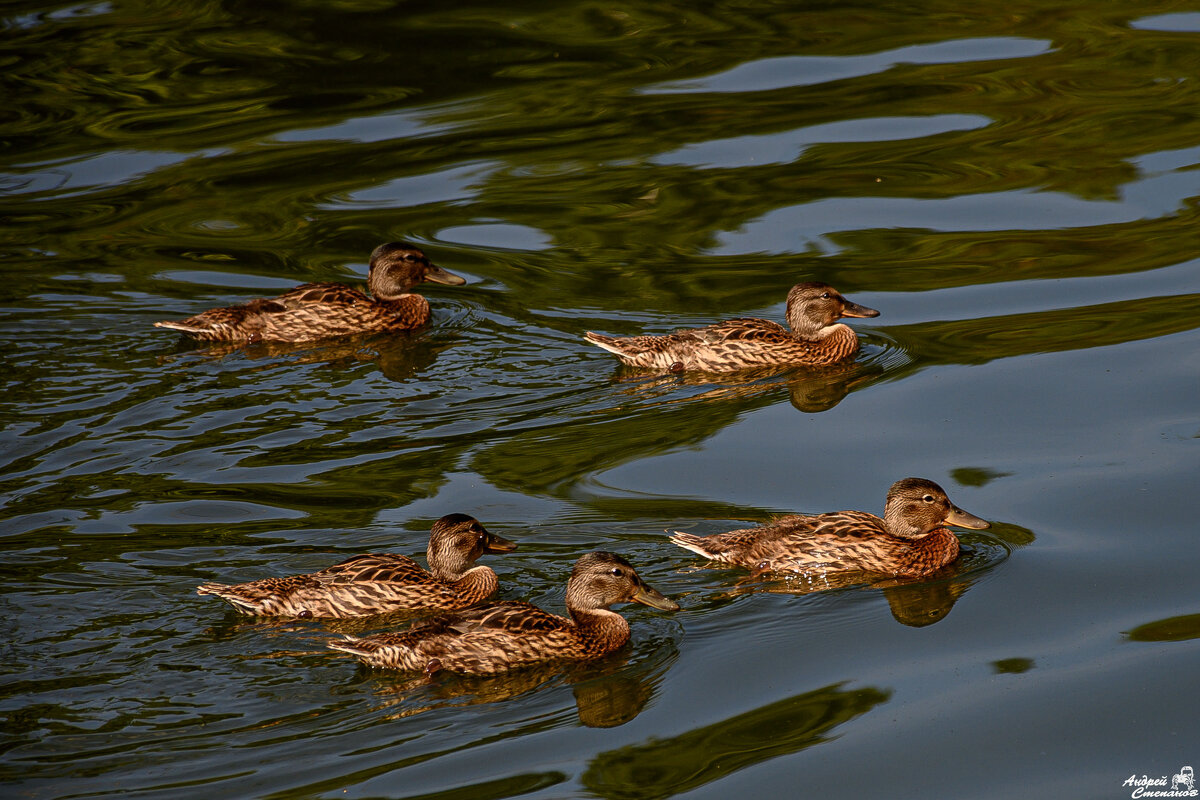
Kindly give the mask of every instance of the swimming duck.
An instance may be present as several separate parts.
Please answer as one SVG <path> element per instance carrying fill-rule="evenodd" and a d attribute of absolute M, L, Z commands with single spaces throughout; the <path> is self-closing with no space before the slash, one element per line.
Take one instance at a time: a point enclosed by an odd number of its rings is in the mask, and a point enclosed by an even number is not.
<path fill-rule="evenodd" d="M 388 632 L 360 638 L 349 636 L 328 643 L 329 648 L 351 653 L 370 666 L 435 673 L 442 670 L 470 674 L 492 674 L 527 665 L 556 660 L 580 661 L 599 658 L 623 646 L 630 639 L 630 627 L 623 617 L 608 609 L 611 604 L 635 602 L 666 611 L 677 611 L 679 606 L 643 582 L 625 558 L 600 550 L 579 557 L 566 587 L 566 605 L 571 618 L 554 615 L 525 602 L 506 602 L 439 617 L 402 632 Z"/>
<path fill-rule="evenodd" d="M 466 280 L 433 264 L 419 248 L 401 241 L 379 245 L 371 254 L 367 285 L 373 297 L 342 283 L 313 283 L 302 285 L 274 298 L 253 300 L 246 304 L 209 310 L 183 320 L 156 322 L 154 326 L 178 330 L 201 340 L 258 342 L 263 341 L 302 342 L 349 334 L 395 332 L 424 326 L 431 316 L 427 299 L 409 291 L 423 281 L 460 286 Z"/>
<path fill-rule="evenodd" d="M 945 525 L 949 524 L 972 529 L 987 529 L 990 523 L 954 506 L 943 489 L 934 482 L 919 478 L 906 478 L 895 483 L 888 492 L 883 519 L 862 511 L 841 511 L 810 516 L 802 515 L 784 516 L 765 526 L 703 537 L 676 531 L 671 537 L 671 542 L 715 561 L 749 567 L 756 572 L 779 571 L 806 573 L 861 571 L 903 577 L 924 577 L 957 559 L 960 542 Z"/>
<path fill-rule="evenodd" d="M 388 553 L 359 555 L 313 574 L 263 579 L 236 585 L 210 583 L 199 586 L 196 594 L 219 596 L 244 614 L 309 618 L 351 618 L 402 610 L 465 608 L 487 598 L 498 589 L 498 577 L 488 566 L 472 566 L 481 554 L 511 552 L 518 545 L 487 531 L 475 518 L 464 514 L 449 514 L 433 524 L 427 554 L 430 572 L 406 556 Z"/>
<path fill-rule="evenodd" d="M 624 363 L 631 366 L 674 372 L 690 371 L 725 372 L 764 366 L 828 365 L 851 358 L 859 348 L 858 338 L 852 329 L 836 321 L 844 317 L 876 317 L 880 312 L 849 301 L 827 283 L 811 282 L 794 285 L 787 295 L 786 318 L 791 331 L 776 323 L 754 318 L 735 318 L 698 329 L 684 330 L 661 336 L 612 337 L 592 332 L 585 333 L 586 340 L 616 355 Z"/>

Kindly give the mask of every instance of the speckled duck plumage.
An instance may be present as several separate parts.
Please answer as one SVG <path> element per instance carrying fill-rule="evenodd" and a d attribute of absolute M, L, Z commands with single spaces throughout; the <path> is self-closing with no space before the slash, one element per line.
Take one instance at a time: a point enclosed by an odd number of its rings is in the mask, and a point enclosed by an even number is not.
<path fill-rule="evenodd" d="M 196 594 L 219 596 L 244 614 L 309 618 L 351 618 L 402 610 L 466 608 L 490 597 L 498 589 L 498 577 L 489 567 L 473 565 L 482 554 L 514 551 L 517 545 L 487 531 L 476 519 L 464 514 L 450 514 L 437 521 L 432 528 L 427 554 L 430 572 L 406 556 L 395 554 L 370 554 L 357 556 L 315 573 L 279 578 L 269 578 L 236 585 L 210 583 L 199 586 Z"/>
<path fill-rule="evenodd" d="M 681 532 L 673 533 L 671 542 L 714 561 L 747 567 L 757 572 L 773 571 L 806 573 L 858 571 L 902 577 L 924 577 L 953 562 L 959 556 L 959 540 L 945 525 L 949 524 L 972 529 L 988 529 L 989 523 L 954 506 L 940 485 L 926 479 L 908 478 L 896 482 L 888 492 L 884 518 L 862 511 L 841 511 L 810 516 L 802 515 L 785 516 L 763 526 L 703 537 Z"/>
<path fill-rule="evenodd" d="M 827 283 L 798 283 L 788 292 L 786 314 L 790 330 L 776 323 L 756 318 L 736 318 L 701 328 L 680 331 L 660 336 L 613 337 L 591 332 L 585 334 L 586 340 L 614 354 L 626 365 L 661 371 L 725 372 L 768 366 L 822 366 L 837 363 L 853 357 L 859 349 L 858 337 L 850 327 L 837 321 L 844 317 L 876 317 L 880 312 L 849 301 Z"/>
<path fill-rule="evenodd" d="M 370 666 L 433 673 L 443 670 L 467 674 L 492 674 L 527 665 L 556 660 L 580 661 L 599 658 L 623 646 L 630 639 L 630 628 L 625 618 L 609 609 L 612 604 L 634 602 L 673 612 L 679 606 L 643 582 L 626 559 L 598 550 L 579 557 L 566 588 L 566 604 L 570 618 L 554 615 L 525 602 L 507 602 L 438 617 L 403 632 L 388 632 L 360 638 L 351 636 L 329 642 L 329 648 L 351 653 Z"/>
<path fill-rule="evenodd" d="M 418 328 L 428 323 L 430 316 L 428 300 L 409 290 L 424 281 L 453 285 L 464 284 L 465 280 L 433 264 L 419 248 L 401 241 L 378 246 L 372 253 L 367 282 L 371 295 L 341 283 L 313 283 L 302 285 L 276 297 L 256 299 L 245 304 L 209 310 L 183 320 L 155 322 L 155 326 L 181 331 L 199 340 L 250 342 L 268 341 L 285 342 L 303 342 L 353 334 L 393 332 Z"/>

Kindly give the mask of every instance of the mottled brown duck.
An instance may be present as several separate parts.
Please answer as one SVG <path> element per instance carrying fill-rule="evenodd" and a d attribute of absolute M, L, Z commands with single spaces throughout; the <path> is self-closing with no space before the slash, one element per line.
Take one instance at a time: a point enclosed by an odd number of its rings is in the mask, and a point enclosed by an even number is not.
<path fill-rule="evenodd" d="M 566 604 L 570 618 L 554 615 L 526 602 L 506 602 L 439 617 L 402 632 L 388 632 L 360 638 L 350 636 L 329 643 L 329 648 L 351 653 L 370 666 L 433 673 L 443 670 L 467 674 L 492 674 L 527 665 L 559 660 L 574 661 L 597 659 L 627 644 L 631 630 L 625 618 L 609 609 L 612 604 L 635 602 L 666 611 L 677 611 L 679 606 L 643 582 L 625 558 L 598 550 L 579 557 L 566 588 Z"/>
<path fill-rule="evenodd" d="M 852 328 L 837 321 L 845 317 L 877 317 L 879 312 L 850 301 L 828 284 L 812 282 L 794 285 L 787 295 L 786 317 L 790 330 L 776 323 L 756 318 L 736 318 L 701 328 L 680 331 L 660 336 L 613 337 L 591 332 L 585 334 L 586 340 L 614 354 L 626 365 L 654 370 L 677 372 L 687 371 L 726 372 L 768 366 L 824 366 L 851 359 L 859 350 L 859 340 Z"/>
<path fill-rule="evenodd" d="M 945 525 L 953 525 L 973 529 L 987 529 L 990 523 L 954 506 L 941 486 L 924 478 L 906 478 L 895 483 L 888 492 L 883 518 L 863 511 L 841 511 L 810 516 L 804 515 L 785 516 L 763 526 L 704 537 L 675 531 L 670 541 L 714 561 L 747 567 L 757 572 L 779 571 L 812 574 L 827 572 L 858 571 L 902 577 L 924 577 L 953 562 L 959 556 L 959 540 Z"/>
<path fill-rule="evenodd" d="M 386 553 L 360 555 L 315 573 L 259 580 L 235 585 L 210 583 L 199 586 L 196 594 L 219 596 L 244 614 L 309 618 L 353 618 L 402 610 L 445 609 L 465 608 L 485 600 L 498 589 L 498 579 L 493 569 L 473 563 L 483 554 L 515 551 L 517 545 L 486 530 L 475 518 L 464 514 L 449 514 L 432 526 L 427 555 L 429 572 L 407 556 Z"/>
<path fill-rule="evenodd" d="M 378 246 L 372 253 L 367 282 L 371 297 L 357 289 L 341 283 L 313 283 L 302 285 L 274 298 L 257 299 L 245 304 L 209 310 L 183 320 L 155 322 L 155 326 L 181 331 L 199 340 L 250 342 L 304 342 L 344 335 L 403 331 L 425 326 L 431 317 L 428 300 L 410 290 L 423 281 L 452 285 L 464 284 L 465 280 L 433 264 L 419 248 L 401 241 Z"/>

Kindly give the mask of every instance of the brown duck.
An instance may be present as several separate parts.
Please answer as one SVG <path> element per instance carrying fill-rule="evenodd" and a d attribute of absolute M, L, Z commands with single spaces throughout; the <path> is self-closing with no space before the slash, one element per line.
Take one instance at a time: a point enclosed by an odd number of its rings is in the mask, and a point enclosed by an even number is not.
<path fill-rule="evenodd" d="M 927 479 L 907 478 L 896 482 L 888 492 L 883 519 L 862 511 L 842 511 L 809 516 L 802 515 L 784 516 L 765 526 L 703 537 L 680 532 L 673 533 L 671 542 L 715 561 L 749 567 L 756 572 L 779 571 L 806 573 L 858 571 L 905 577 L 925 577 L 958 558 L 959 540 L 945 525 L 949 524 L 972 529 L 987 529 L 990 523 L 953 506 L 942 487 Z"/>
<path fill-rule="evenodd" d="M 427 556 L 431 572 L 425 570 L 409 557 L 396 554 L 369 554 L 357 556 L 315 573 L 279 578 L 269 578 L 236 585 L 210 583 L 199 586 L 196 594 L 217 596 L 231 603 L 240 612 L 251 615 L 330 618 L 351 618 L 402 610 L 463 608 L 482 601 L 498 589 L 497 575 L 487 566 L 473 566 L 482 554 L 514 551 L 518 545 L 488 532 L 476 519 L 464 514 L 449 514 L 432 526 Z"/>
<path fill-rule="evenodd" d="M 342 283 L 313 283 L 302 285 L 274 298 L 253 300 L 246 304 L 209 310 L 183 320 L 156 322 L 154 326 L 178 330 L 201 340 L 257 342 L 261 341 L 304 342 L 330 337 L 354 334 L 394 332 L 424 326 L 431 316 L 427 299 L 410 291 L 423 281 L 452 285 L 464 284 L 465 280 L 431 263 L 419 248 L 401 241 L 378 246 L 371 255 L 367 284 L 372 296 Z"/>
<path fill-rule="evenodd" d="M 880 312 L 849 301 L 828 284 L 811 282 L 794 285 L 787 295 L 786 318 L 791 331 L 776 323 L 756 318 L 735 318 L 702 328 L 685 330 L 661 336 L 612 337 L 592 332 L 585 333 L 586 340 L 616 355 L 624 363 L 631 366 L 673 372 L 689 371 L 724 372 L 767 366 L 819 366 L 833 364 L 851 358 L 859 349 L 858 337 L 850 327 L 837 321 L 844 317 L 876 317 Z"/>
<path fill-rule="evenodd" d="M 542 662 L 562 660 L 580 661 L 599 658 L 627 644 L 631 631 L 626 619 L 608 608 L 614 603 L 636 602 L 665 611 L 677 611 L 679 606 L 643 582 L 625 558 L 598 550 L 579 557 L 566 588 L 566 605 L 571 618 L 554 615 L 525 602 L 507 602 L 439 617 L 402 632 L 388 632 L 360 638 L 350 636 L 329 643 L 329 648 L 351 653 L 370 666 L 435 673 L 442 670 L 470 674 L 490 674 Z"/>

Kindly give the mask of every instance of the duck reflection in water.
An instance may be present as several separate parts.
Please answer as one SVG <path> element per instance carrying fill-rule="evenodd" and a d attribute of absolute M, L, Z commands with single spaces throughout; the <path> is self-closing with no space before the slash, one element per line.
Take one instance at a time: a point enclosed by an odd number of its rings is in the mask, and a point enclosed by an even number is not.
<path fill-rule="evenodd" d="M 678 652 L 673 643 L 669 641 L 655 647 L 649 659 L 631 664 L 629 654 L 617 654 L 599 661 L 565 664 L 541 664 L 490 676 L 452 675 L 433 681 L 425 676 L 409 676 L 380 673 L 363 668 L 357 681 L 370 686 L 382 701 L 382 707 L 390 709 L 390 718 L 403 718 L 445 708 L 502 702 L 535 690 L 553 691 L 565 684 L 570 685 L 580 723 L 588 727 L 606 728 L 619 726 L 635 718 L 652 698 Z"/>
<path fill-rule="evenodd" d="M 736 400 L 765 396 L 786 388 L 789 400 L 796 409 L 805 413 L 819 413 L 835 407 L 848 395 L 877 381 L 884 373 L 883 365 L 851 361 L 824 367 L 800 367 L 784 366 L 756 368 L 723 375 L 707 373 L 687 373 L 646 377 L 644 372 L 624 366 L 618 367 L 617 381 L 631 384 L 623 393 L 651 401 L 667 403 Z M 682 398 L 659 400 L 678 391 L 682 387 L 701 387 L 705 390 Z"/>
<path fill-rule="evenodd" d="M 964 595 L 974 582 L 975 576 L 967 573 L 958 563 L 940 570 L 933 578 L 890 578 L 882 580 L 866 573 L 836 573 L 821 575 L 806 575 L 794 574 L 783 577 L 773 574 L 767 576 L 753 575 L 742 578 L 728 594 L 737 595 L 764 592 L 768 593 L 803 595 L 835 590 L 857 588 L 880 590 L 888 603 L 891 614 L 897 622 L 910 627 L 926 627 L 942 620 L 948 615 L 959 598 Z"/>
<path fill-rule="evenodd" d="M 165 363 L 185 357 L 219 360 L 236 353 L 249 361 L 289 358 L 293 364 L 323 364 L 339 371 L 364 362 L 375 362 L 384 376 L 394 382 L 401 383 L 417 378 L 434 364 L 441 353 L 455 345 L 453 341 L 434 341 L 418 334 L 401 332 L 396 334 L 364 334 L 306 343 L 268 342 L 229 342 L 200 347 L 181 336 L 179 348 L 170 356 L 161 356 L 159 360 Z"/>

